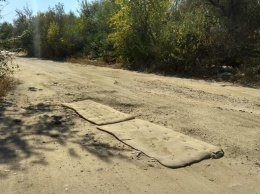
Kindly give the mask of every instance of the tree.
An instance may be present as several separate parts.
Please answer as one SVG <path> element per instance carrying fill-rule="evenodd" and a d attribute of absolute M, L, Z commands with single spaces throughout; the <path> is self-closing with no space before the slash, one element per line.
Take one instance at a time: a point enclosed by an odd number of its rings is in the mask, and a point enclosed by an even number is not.
<path fill-rule="evenodd" d="M 179 1 L 177 5 L 171 6 L 167 24 L 164 29 L 157 46 L 157 60 L 162 62 L 161 68 L 169 71 L 191 73 L 189 74 L 202 76 L 209 75 L 217 75 L 221 70 L 222 66 L 232 66 L 233 68 L 242 70 L 246 66 L 252 67 L 259 56 L 259 45 L 257 40 L 259 29 L 259 21 L 260 15 L 259 2 L 253 1 L 240 0 L 235 2 L 230 0 L 217 1 L 201 0 L 195 1 L 187 0 L 185 1 Z"/>
<path fill-rule="evenodd" d="M 85 0 L 80 2 L 80 22 L 84 44 L 84 53 L 91 58 L 102 58 L 109 62 L 114 60 L 113 51 L 113 44 L 108 37 L 112 30 L 110 23 L 110 19 L 115 13 L 118 9 L 118 7 L 113 0 L 107 0 L 93 1 L 90 3 Z"/>
<path fill-rule="evenodd" d="M 13 29 L 13 28 L 12 24 L 5 22 L 1 24 L 0 25 L 0 42 L 3 44 L 0 46 L 6 49 L 10 49 L 12 45 L 11 46 L 12 41 L 10 41 L 12 37 Z"/>
<path fill-rule="evenodd" d="M 21 11 L 17 10 L 17 18 L 14 22 L 13 32 L 16 42 L 15 46 L 24 48 L 32 56 L 51 58 L 64 58 L 77 53 L 81 53 L 91 59 L 98 58 L 110 62 L 121 61 L 128 67 L 135 69 L 148 69 L 152 71 L 162 71 L 166 73 L 181 73 L 193 76 L 214 76 L 219 74 L 224 66 L 232 67 L 235 73 L 241 70 L 252 77 L 259 77 L 260 69 L 260 45 L 259 41 L 260 35 L 260 0 L 254 0 L 153 0 L 96 0 L 92 1 L 78 0 L 80 6 L 79 17 L 72 13 L 65 13 L 63 4 L 60 3 L 47 11 L 33 15 L 29 8 L 25 8 Z M 0 37 L 6 37 L 12 26 L 5 24 L 0 29 Z"/>
<path fill-rule="evenodd" d="M 13 27 L 11 23 L 5 22 L 1 24 L 0 25 L 0 39 L 4 40 L 12 37 Z"/>
<path fill-rule="evenodd" d="M 14 20 L 13 25 L 13 31 L 14 43 L 14 47 L 25 50 L 25 51 L 30 52 L 30 51 L 33 47 L 33 32 L 32 15 L 33 14 L 32 10 L 30 10 L 28 6 L 26 7 L 24 7 L 23 10 L 15 10 L 17 15 L 17 19 Z"/>
<path fill-rule="evenodd" d="M 112 24 L 114 28 L 114 32 L 110 36 L 115 43 L 115 48 L 117 49 L 119 57 L 123 62 L 130 63 L 132 64 L 134 68 L 142 67 L 149 67 L 152 61 L 156 58 L 156 54 L 154 49 L 157 42 L 157 38 L 160 34 L 164 24 L 166 22 L 167 10 L 170 5 L 170 0 L 157 1 L 159 0 L 134 0 L 130 1 L 126 0 L 116 0 L 117 5 L 119 5 L 120 9 L 112 18 Z"/>

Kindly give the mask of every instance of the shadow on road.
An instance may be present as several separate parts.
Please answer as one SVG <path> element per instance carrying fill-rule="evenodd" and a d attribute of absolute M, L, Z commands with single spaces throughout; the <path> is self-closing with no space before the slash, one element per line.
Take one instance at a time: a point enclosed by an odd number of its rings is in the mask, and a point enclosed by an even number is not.
<path fill-rule="evenodd" d="M 80 155 L 84 152 L 90 153 L 105 162 L 109 162 L 111 157 L 125 158 L 125 156 L 117 153 L 123 150 L 123 148 L 112 146 L 108 143 L 102 142 L 95 137 L 95 133 L 75 130 L 74 121 L 79 118 L 72 110 L 59 106 L 41 103 L 34 105 L 30 105 L 26 107 L 19 107 L 11 102 L 4 102 L 0 101 L 0 168 L 0 177 L 4 178 L 8 175 L 3 171 L 16 170 L 23 170 L 21 164 L 24 159 L 35 165 L 39 165 L 48 166 L 48 158 L 45 156 L 47 152 L 55 152 L 57 145 L 64 147 L 68 153 L 68 157 L 80 158 Z"/>

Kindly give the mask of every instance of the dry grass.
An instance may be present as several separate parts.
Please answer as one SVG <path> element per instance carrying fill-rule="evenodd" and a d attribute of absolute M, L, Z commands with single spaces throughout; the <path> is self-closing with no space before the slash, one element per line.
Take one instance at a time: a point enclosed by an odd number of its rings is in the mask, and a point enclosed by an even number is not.
<path fill-rule="evenodd" d="M 126 69 L 126 67 L 121 63 L 108 63 L 101 60 L 93 60 L 86 58 L 88 57 L 81 55 L 83 56 L 77 55 L 79 56 L 76 56 L 69 58 L 66 59 L 67 62 L 75 63 L 85 65 L 89 65 L 101 67 L 106 67 L 116 69 Z M 213 79 L 216 81 L 220 81 L 220 82 L 224 81 L 229 82 L 242 86 L 250 87 L 259 89 L 260 87 L 260 75 L 256 76 L 249 76 L 237 78 L 233 77 L 228 79 L 218 78 L 220 77 L 214 77 Z M 151 72 L 149 73 L 155 72 L 153 73 L 157 72 L 152 70 L 148 70 L 144 72 Z M 210 77 L 210 80 L 212 80 L 212 77 Z M 186 78 L 188 77 L 186 76 L 185 76 Z"/>
<path fill-rule="evenodd" d="M 15 84 L 15 82 L 13 78 L 7 77 L 4 77 L 0 78 L 0 97 L 2 97 L 6 95 L 8 91 L 12 90 L 14 88 Z"/>
<path fill-rule="evenodd" d="M 101 67 L 107 67 L 115 69 L 124 69 L 123 64 L 119 63 L 107 63 L 101 60 L 91 60 L 86 58 L 74 57 L 70 57 L 72 58 L 67 58 L 66 61 L 68 62 L 81 64 L 86 65 L 91 65 Z"/>

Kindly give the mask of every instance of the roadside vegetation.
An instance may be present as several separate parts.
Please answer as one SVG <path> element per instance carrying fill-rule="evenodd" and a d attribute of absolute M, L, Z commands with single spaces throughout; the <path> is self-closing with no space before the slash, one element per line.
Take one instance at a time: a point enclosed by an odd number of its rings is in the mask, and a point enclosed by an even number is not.
<path fill-rule="evenodd" d="M 7 92 L 11 90 L 14 86 L 15 85 L 15 81 L 13 77 L 13 71 L 19 67 L 13 62 L 13 58 L 12 54 L 7 53 L 4 51 L 1 52 L 0 55 L 0 97 L 5 96 Z"/>
<path fill-rule="evenodd" d="M 12 76 L 15 69 L 19 68 L 18 67 L 13 61 L 14 57 L 13 57 L 12 53 L 11 53 L 7 51 L 2 51 L 0 47 L 0 98 L 6 95 L 8 91 L 9 91 L 14 87 L 15 83 L 15 82 Z M 0 39 L 0 43 L 3 43 L 5 41 L 9 38 L 11 38 L 11 34 L 8 34 L 5 39 L 1 39 Z M 1 12 L 3 5 L 2 3 L 6 1 L 4 0 L 0 0 L 0 19 L 1 17 Z M 0 34 L 1 38 L 2 38 L 2 33 L 3 23 L 1 26 L 1 32 Z M 2 44 L 1 45 L 1 47 L 4 48 L 6 47 Z M 12 26 L 11 24 L 7 24 L 6 22 L 7 25 Z"/>
<path fill-rule="evenodd" d="M 65 13 L 64 7 L 69 5 L 58 4 L 54 7 L 50 7 L 48 11 L 35 14 L 27 7 L 22 10 L 16 10 L 17 18 L 11 23 L 4 22 L 0 26 L 0 39 L 2 48 L 17 51 L 25 51 L 29 56 L 53 59 L 69 59 L 73 61 L 94 60 L 101 60 L 109 64 L 122 63 L 125 68 L 137 70 L 190 77 L 227 79 L 231 81 L 243 83 L 259 83 L 260 77 L 260 0 L 254 0 L 161 0 L 98 0 L 92 1 L 80 0 L 79 5 L 79 13 Z"/>

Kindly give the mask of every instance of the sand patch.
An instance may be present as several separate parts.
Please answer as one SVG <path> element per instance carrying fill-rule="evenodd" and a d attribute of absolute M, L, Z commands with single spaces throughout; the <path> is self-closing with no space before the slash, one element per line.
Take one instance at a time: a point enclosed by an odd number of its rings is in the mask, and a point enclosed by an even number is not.
<path fill-rule="evenodd" d="M 198 162 L 204 159 L 213 158 L 219 158 L 223 156 L 223 150 L 215 146 L 190 137 L 167 128 L 157 125 L 153 124 L 149 122 L 138 119 L 133 119 L 135 120 L 131 120 L 119 123 L 102 126 L 99 126 L 98 129 L 109 133 L 113 135 L 121 141 L 130 146 L 136 149 L 141 151 L 150 157 L 154 158 L 160 162 L 164 166 L 172 168 L 176 168 L 186 166 L 193 163 Z"/>

